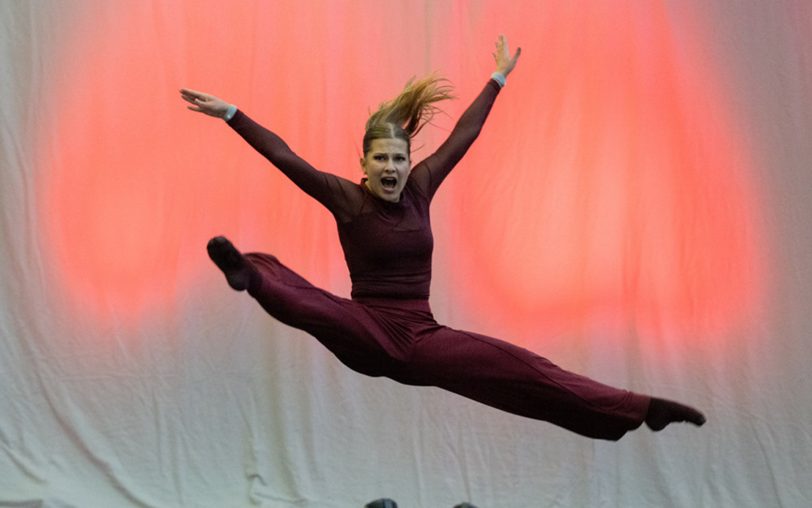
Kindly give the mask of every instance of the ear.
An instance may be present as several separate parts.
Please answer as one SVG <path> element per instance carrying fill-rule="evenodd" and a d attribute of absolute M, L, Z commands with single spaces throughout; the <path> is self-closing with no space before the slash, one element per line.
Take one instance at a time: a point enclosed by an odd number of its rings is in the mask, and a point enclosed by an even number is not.
<path fill-rule="evenodd" d="M 365 157 L 363 157 L 359 159 L 359 161 L 365 175 L 367 174 L 367 171 L 365 165 Z"/>

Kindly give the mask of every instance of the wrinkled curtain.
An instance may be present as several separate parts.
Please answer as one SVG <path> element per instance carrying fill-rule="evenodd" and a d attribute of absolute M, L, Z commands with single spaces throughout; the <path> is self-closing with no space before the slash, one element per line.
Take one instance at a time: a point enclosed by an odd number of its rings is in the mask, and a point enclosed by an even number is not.
<path fill-rule="evenodd" d="M 809 506 L 812 392 L 809 380 L 812 268 L 812 151 L 807 137 L 812 127 L 812 7 L 804 1 L 749 2 L 365 1 L 11 1 L 0 2 L 0 257 L 0 506 L 85 507 L 263 506 L 354 507 L 388 496 L 404 507 L 449 507 L 466 500 L 481 507 L 575 506 Z M 644 428 L 615 443 L 590 441 L 548 424 L 513 416 L 434 388 L 416 388 L 356 374 L 343 366 L 313 339 L 270 318 L 248 295 L 231 291 L 205 254 L 207 238 L 225 233 L 244 251 L 268 251 L 315 284 L 346 297 L 350 287 L 332 216 L 243 143 L 224 122 L 187 111 L 176 90 L 186 86 L 223 97 L 281 136 L 314 167 L 360 181 L 360 141 L 368 111 L 395 95 L 410 77 L 436 72 L 454 83 L 456 97 L 412 145 L 414 162 L 436 149 L 493 71 L 493 43 L 501 32 L 524 51 L 476 143 L 444 184 L 431 209 L 435 241 L 432 307 L 439 322 L 501 338 L 535 351 L 563 367 L 620 387 L 686 401 L 707 413 L 707 426 L 675 425 L 656 435 Z"/>

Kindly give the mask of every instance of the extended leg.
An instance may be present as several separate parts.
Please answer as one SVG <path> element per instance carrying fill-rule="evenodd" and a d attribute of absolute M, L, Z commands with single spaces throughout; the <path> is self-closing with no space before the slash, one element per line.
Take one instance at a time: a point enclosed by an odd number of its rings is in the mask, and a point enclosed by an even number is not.
<path fill-rule="evenodd" d="M 237 290 L 247 290 L 270 315 L 284 323 L 313 335 L 341 361 L 354 370 L 372 376 L 384 375 L 389 367 L 391 358 L 401 354 L 398 344 L 389 340 L 389 336 L 371 316 L 363 305 L 334 295 L 314 286 L 281 263 L 273 255 L 257 253 L 242 254 L 224 237 L 215 237 L 208 243 L 209 256 L 223 272 L 230 286 Z"/>
<path fill-rule="evenodd" d="M 411 360 L 415 384 L 432 384 L 494 407 L 519 415 L 547 421 L 587 437 L 616 440 L 643 423 L 649 406 L 649 397 L 611 387 L 582 376 L 564 370 L 532 352 L 514 345 L 482 335 L 444 328 L 419 341 Z"/>
<path fill-rule="evenodd" d="M 650 429 L 657 431 L 674 422 L 690 422 L 700 426 L 706 420 L 701 413 L 690 407 L 671 401 L 651 397 L 612 387 L 562 369 L 537 354 L 509 343 L 478 334 L 459 331 L 444 327 L 418 341 L 412 356 L 410 373 L 414 384 L 431 384 L 514 414 L 547 421 L 589 437 L 616 440 L 645 422 Z"/>

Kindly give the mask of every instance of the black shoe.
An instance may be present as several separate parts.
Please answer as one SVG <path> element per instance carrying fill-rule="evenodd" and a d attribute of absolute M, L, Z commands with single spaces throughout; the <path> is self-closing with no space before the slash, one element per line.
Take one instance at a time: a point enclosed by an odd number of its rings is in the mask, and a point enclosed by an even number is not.
<path fill-rule="evenodd" d="M 207 246 L 208 255 L 217 266 L 225 275 L 228 283 L 232 288 L 238 291 L 242 291 L 248 288 L 254 273 L 254 268 L 233 245 L 229 240 L 222 236 L 211 238 Z"/>

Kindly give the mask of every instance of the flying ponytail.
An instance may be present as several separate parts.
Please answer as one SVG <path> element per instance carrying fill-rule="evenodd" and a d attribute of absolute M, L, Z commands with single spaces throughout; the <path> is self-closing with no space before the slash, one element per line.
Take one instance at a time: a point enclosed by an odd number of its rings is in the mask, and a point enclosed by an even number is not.
<path fill-rule="evenodd" d="M 447 80 L 432 75 L 419 80 L 411 79 L 397 97 L 380 105 L 377 111 L 371 114 L 366 123 L 365 134 L 363 140 L 363 153 L 367 154 L 373 139 L 396 138 L 405 140 L 408 147 L 412 146 L 410 140 L 441 110 L 434 103 L 453 98 L 451 85 L 446 84 Z"/>

